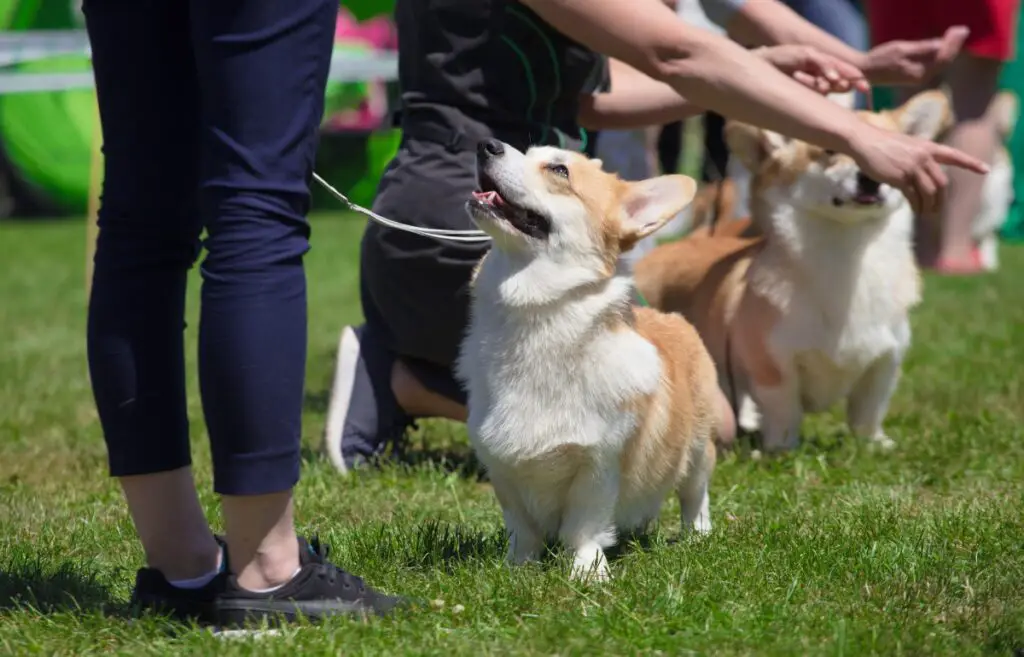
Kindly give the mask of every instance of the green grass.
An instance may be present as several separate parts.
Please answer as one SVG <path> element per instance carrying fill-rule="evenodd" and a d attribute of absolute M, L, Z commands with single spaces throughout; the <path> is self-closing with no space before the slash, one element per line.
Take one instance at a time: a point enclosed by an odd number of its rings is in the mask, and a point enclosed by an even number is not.
<path fill-rule="evenodd" d="M 1024 641 L 1024 248 L 1004 248 L 1004 269 L 996 276 L 967 280 L 927 279 L 924 305 L 914 314 L 915 342 L 887 424 L 900 447 L 890 455 L 875 454 L 845 437 L 839 414 L 813 418 L 805 424 L 806 444 L 794 455 L 764 462 L 733 455 L 719 465 L 712 486 L 713 535 L 706 540 L 680 540 L 676 501 L 667 502 L 660 527 L 646 546 L 625 551 L 614 565 L 615 581 L 605 587 L 582 588 L 568 583 L 564 554 L 540 566 L 511 570 L 503 566 L 500 511 L 489 487 L 451 467 L 469 455 L 463 428 L 441 423 L 428 424 L 412 438 L 417 454 L 448 453 L 450 464 L 422 463 L 341 479 L 317 453 L 339 327 L 359 319 L 356 266 L 361 223 L 336 216 L 318 216 L 309 258 L 311 319 L 304 443 L 308 449 L 298 494 L 301 528 L 331 543 L 338 561 L 385 589 L 446 601 L 442 607 L 366 624 L 341 619 L 258 641 L 229 642 L 159 619 L 128 620 L 125 605 L 141 554 L 117 487 L 105 473 L 105 453 L 89 388 L 84 352 L 84 229 L 81 221 L 0 225 L 0 654 L 383 654 L 575 654 L 947 655 L 1012 654 Z M 211 523 L 219 525 L 194 369 L 197 288 L 193 286 L 189 305 L 190 393 L 195 458 Z"/>

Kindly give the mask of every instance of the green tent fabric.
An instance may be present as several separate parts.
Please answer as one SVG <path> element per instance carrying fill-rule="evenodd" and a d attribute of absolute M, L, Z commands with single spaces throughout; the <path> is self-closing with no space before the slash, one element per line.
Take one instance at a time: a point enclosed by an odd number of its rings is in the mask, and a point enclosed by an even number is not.
<path fill-rule="evenodd" d="M 18 176 L 31 188 L 66 211 L 84 212 L 87 206 L 95 96 L 91 89 L 0 95 L 0 131 L 5 155 Z M 22 63 L 15 70 L 26 73 L 76 73 L 91 71 L 88 57 L 69 55 Z"/>
<path fill-rule="evenodd" d="M 1001 237 L 1008 241 L 1024 241 L 1024 180 L 1024 123 L 1019 116 L 1008 146 L 1014 166 L 1014 200 L 1011 205 L 1006 221 L 1001 231 Z M 1001 81 L 1003 87 L 1016 95 L 1019 101 L 1024 98 L 1024 32 L 1018 20 L 1017 47 L 1018 57 L 1004 68 Z"/>

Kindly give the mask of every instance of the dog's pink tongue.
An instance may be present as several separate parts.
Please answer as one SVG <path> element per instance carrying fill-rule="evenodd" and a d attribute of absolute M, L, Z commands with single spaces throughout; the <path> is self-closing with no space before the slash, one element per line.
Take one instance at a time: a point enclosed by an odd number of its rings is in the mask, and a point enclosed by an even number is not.
<path fill-rule="evenodd" d="M 481 192 L 475 191 L 473 193 L 474 198 L 480 202 L 489 205 L 502 205 L 504 202 L 500 195 L 494 191 Z"/>

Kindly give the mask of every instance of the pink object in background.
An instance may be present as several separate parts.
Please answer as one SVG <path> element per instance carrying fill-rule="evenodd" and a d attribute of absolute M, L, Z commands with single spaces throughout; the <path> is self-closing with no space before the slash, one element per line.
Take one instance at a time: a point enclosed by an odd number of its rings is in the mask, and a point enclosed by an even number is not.
<path fill-rule="evenodd" d="M 335 41 L 360 41 L 380 50 L 391 50 L 397 48 L 397 36 L 395 28 L 391 21 L 382 16 L 363 22 L 357 21 L 352 14 L 343 7 L 340 7 L 335 32 Z"/>
<path fill-rule="evenodd" d="M 335 42 L 356 43 L 363 43 L 376 50 L 397 50 L 397 32 L 393 24 L 388 18 L 379 17 L 363 22 L 357 21 L 353 15 L 343 7 L 340 7 L 336 24 Z M 339 113 L 329 118 L 325 125 L 330 129 L 340 130 L 371 131 L 381 127 L 387 114 L 387 101 L 385 85 L 379 82 L 367 83 L 368 99 L 357 108 Z"/>

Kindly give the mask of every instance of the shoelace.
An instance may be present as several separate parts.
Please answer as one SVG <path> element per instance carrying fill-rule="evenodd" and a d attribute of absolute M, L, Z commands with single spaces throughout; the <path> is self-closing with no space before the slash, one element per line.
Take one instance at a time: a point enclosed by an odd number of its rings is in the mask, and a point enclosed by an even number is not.
<path fill-rule="evenodd" d="M 322 543 L 317 535 L 309 540 L 309 545 L 312 561 L 320 566 L 320 575 L 331 585 L 335 584 L 339 579 L 345 588 L 353 588 L 361 592 L 365 592 L 365 585 L 363 579 L 348 572 L 329 561 L 330 547 Z"/>

